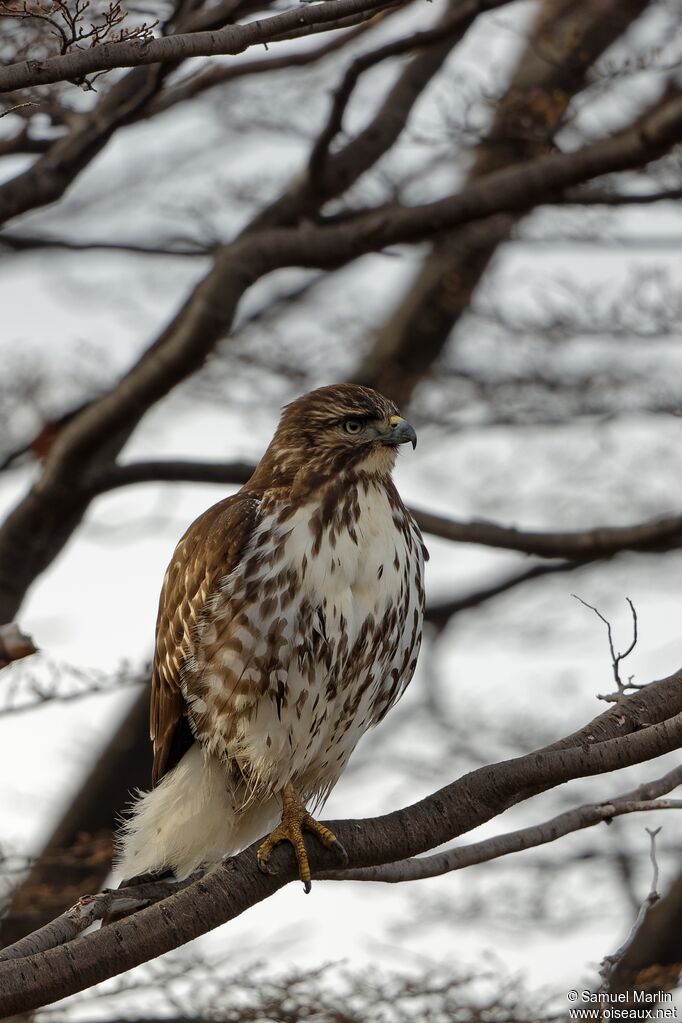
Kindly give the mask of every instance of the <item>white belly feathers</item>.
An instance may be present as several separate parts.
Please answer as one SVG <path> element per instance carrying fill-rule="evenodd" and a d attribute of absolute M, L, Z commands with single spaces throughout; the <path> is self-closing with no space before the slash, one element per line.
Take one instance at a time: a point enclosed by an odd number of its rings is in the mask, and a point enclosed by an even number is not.
<path fill-rule="evenodd" d="M 305 503 L 281 523 L 275 511 L 264 515 L 237 569 L 221 581 L 221 591 L 210 601 L 182 680 L 196 738 L 210 753 L 239 767 L 245 802 L 279 790 L 291 780 L 306 798 L 323 798 L 337 780 L 362 733 L 378 720 L 404 689 L 413 673 L 421 631 L 422 548 L 416 529 L 401 508 L 394 508 L 383 485 L 357 490 L 352 521 L 344 521 L 342 504 L 331 521 L 320 529 L 314 522 L 319 505 Z"/>

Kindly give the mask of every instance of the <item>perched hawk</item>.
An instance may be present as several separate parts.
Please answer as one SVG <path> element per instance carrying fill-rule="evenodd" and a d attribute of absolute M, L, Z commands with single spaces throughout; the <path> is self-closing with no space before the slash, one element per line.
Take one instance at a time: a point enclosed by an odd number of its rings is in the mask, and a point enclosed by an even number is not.
<path fill-rule="evenodd" d="M 321 387 L 286 406 L 274 437 L 250 480 L 239 492 L 202 513 L 180 540 L 166 573 L 159 605 L 151 696 L 151 735 L 154 745 L 153 790 L 140 796 L 123 831 L 119 866 L 125 877 L 171 870 L 179 878 L 244 847 L 274 828 L 259 848 L 258 861 L 264 870 L 274 845 L 287 839 L 294 847 L 306 892 L 310 887 L 310 872 L 302 832 L 307 829 L 344 858 L 344 851 L 331 832 L 313 818 L 305 806 L 320 806 L 340 777 L 358 740 L 399 699 L 414 672 L 422 634 L 424 547 L 418 527 L 403 504 L 391 478 L 398 444 L 417 441 L 415 432 L 389 400 L 357 384 Z"/>

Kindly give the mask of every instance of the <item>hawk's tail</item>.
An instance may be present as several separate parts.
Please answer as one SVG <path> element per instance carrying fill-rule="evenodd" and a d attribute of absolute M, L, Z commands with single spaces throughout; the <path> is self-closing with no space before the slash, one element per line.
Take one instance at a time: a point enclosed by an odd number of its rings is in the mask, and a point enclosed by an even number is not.
<path fill-rule="evenodd" d="M 277 800 L 272 798 L 263 803 L 253 803 L 241 810 L 235 809 L 233 794 L 224 768 L 217 759 L 205 754 L 196 743 L 152 791 L 140 794 L 132 809 L 131 816 L 124 823 L 119 837 L 116 872 L 126 878 L 149 873 L 159 874 L 169 870 L 179 879 L 186 877 L 199 867 L 217 862 L 224 856 L 234 854 L 268 832 L 277 822 L 281 810 Z"/>

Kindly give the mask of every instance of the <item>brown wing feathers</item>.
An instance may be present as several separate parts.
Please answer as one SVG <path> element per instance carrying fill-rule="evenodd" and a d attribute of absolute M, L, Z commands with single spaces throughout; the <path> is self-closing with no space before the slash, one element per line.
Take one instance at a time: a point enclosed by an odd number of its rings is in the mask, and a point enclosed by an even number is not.
<path fill-rule="evenodd" d="M 155 787 L 163 776 L 176 765 L 193 741 L 186 714 L 186 704 L 180 688 L 181 674 L 190 641 L 208 598 L 216 589 L 221 578 L 231 572 L 238 562 L 253 530 L 258 514 L 258 500 L 241 491 L 210 508 L 193 523 L 178 544 L 168 567 L 162 589 L 157 620 L 155 655 L 151 689 L 150 732 L 154 748 L 152 783 Z"/>

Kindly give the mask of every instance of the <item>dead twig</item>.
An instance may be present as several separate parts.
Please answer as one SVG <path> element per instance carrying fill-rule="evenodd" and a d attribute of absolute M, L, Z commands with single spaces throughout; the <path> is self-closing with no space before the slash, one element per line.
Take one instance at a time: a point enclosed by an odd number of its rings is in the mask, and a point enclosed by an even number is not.
<path fill-rule="evenodd" d="M 632 682 L 633 676 L 629 676 L 626 684 L 622 680 L 620 674 L 620 663 L 632 653 L 638 641 L 638 622 L 636 610 L 630 598 L 625 597 L 631 611 L 633 622 L 633 635 L 630 644 L 624 651 L 616 653 L 614 643 L 611 623 L 596 607 L 590 604 L 576 594 L 571 595 L 586 607 L 593 611 L 606 626 L 614 678 L 617 688 L 616 693 L 606 694 L 598 694 L 598 698 L 607 702 L 619 702 L 627 691 L 644 688 Z"/>

